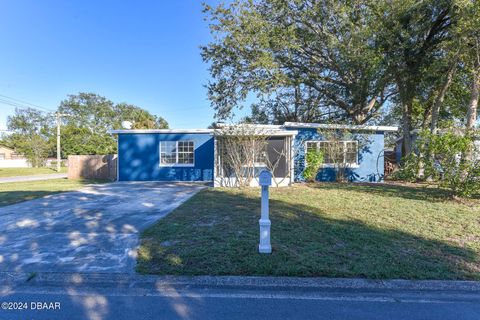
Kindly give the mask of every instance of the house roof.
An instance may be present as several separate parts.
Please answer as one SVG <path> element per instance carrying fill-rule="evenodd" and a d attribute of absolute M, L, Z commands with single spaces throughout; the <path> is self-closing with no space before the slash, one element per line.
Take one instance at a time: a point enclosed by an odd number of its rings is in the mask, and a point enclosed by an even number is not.
<path fill-rule="evenodd" d="M 283 127 L 296 128 L 310 128 L 340 130 L 347 130 L 380 131 L 384 131 L 393 132 L 398 131 L 398 127 L 390 126 L 375 126 L 353 125 L 331 124 L 309 123 L 289 122 L 285 122 Z"/>
<path fill-rule="evenodd" d="M 374 126 L 352 125 L 330 124 L 310 123 L 286 122 L 282 125 L 273 125 L 251 124 L 245 124 L 245 126 L 262 130 L 262 133 L 274 136 L 292 136 L 297 134 L 298 132 L 294 130 L 284 130 L 287 128 L 307 128 L 328 129 L 351 130 L 378 131 L 386 131 L 393 132 L 398 131 L 398 127 L 388 126 Z M 233 125 L 222 124 L 219 129 L 132 129 L 110 130 L 109 133 L 114 134 L 143 134 L 154 133 L 177 134 L 213 134 L 219 130 L 229 127 Z"/>

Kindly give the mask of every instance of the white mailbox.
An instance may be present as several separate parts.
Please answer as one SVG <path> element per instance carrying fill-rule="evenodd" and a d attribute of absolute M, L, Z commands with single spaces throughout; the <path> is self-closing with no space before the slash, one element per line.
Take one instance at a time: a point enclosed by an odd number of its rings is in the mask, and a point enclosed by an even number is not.
<path fill-rule="evenodd" d="M 262 187 L 261 196 L 261 217 L 259 221 L 260 230 L 260 234 L 259 253 L 271 253 L 270 234 L 270 230 L 271 222 L 269 218 L 269 187 L 272 183 L 272 176 L 271 172 L 267 170 L 263 170 L 259 176 L 259 183 Z"/>

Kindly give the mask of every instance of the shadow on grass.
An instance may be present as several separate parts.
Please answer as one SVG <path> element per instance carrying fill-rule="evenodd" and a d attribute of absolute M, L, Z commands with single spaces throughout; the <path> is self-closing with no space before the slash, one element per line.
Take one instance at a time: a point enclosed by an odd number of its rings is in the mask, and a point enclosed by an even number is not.
<path fill-rule="evenodd" d="M 427 201 L 434 202 L 441 202 L 451 200 L 453 194 L 447 190 L 441 189 L 435 187 L 421 186 L 416 186 L 414 187 L 398 185 L 378 183 L 314 183 L 309 185 L 309 187 L 328 190 L 334 189 L 368 193 L 386 197 L 402 198 L 406 199 Z"/>
<path fill-rule="evenodd" d="M 370 226 L 359 220 L 345 220 L 335 219 L 319 208 L 308 205 L 291 204 L 277 199 L 271 199 L 272 242 L 273 252 L 270 256 L 257 254 L 258 238 L 259 198 L 255 192 L 216 190 L 204 190 L 144 233 L 137 269 L 141 273 L 174 274 L 308 276 L 387 278 L 420 279 L 480 279 L 480 262 L 477 251 L 442 241 L 423 238 L 402 231 L 381 229 Z M 429 194 L 419 195 L 412 193 L 398 194 L 397 188 L 391 188 L 391 193 L 397 192 L 397 196 L 410 196 L 414 199 L 429 199 Z M 364 192 L 379 192 L 375 188 Z M 327 188 L 324 184 L 316 188 Z"/>

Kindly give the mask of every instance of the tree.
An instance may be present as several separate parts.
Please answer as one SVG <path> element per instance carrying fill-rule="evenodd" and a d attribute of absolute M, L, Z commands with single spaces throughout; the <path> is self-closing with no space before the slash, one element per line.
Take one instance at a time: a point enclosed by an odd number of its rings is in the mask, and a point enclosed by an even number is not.
<path fill-rule="evenodd" d="M 133 122 L 132 129 L 164 129 L 168 128 L 168 122 L 164 118 L 153 115 L 147 111 L 134 105 L 129 104 L 125 103 L 121 103 L 114 106 L 114 110 L 117 116 L 115 126 L 119 128 L 121 126 L 121 122 L 127 120 Z"/>
<path fill-rule="evenodd" d="M 443 57 L 445 53 L 442 50 L 441 44 L 449 39 L 451 26 L 452 0 L 442 0 L 438 1 L 432 0 L 418 2 L 414 0 L 395 0 L 386 2 L 379 2 L 377 10 L 377 19 L 382 22 L 378 27 L 379 43 L 385 53 L 388 64 L 388 68 L 398 91 L 396 97 L 401 107 L 402 113 L 403 155 L 409 154 L 412 150 L 411 135 L 413 117 L 415 112 L 415 100 L 422 96 L 424 86 L 419 86 L 430 68 L 439 57 Z"/>
<path fill-rule="evenodd" d="M 63 114 L 67 114 L 62 119 L 64 126 L 62 130 L 62 152 L 64 155 L 75 154 L 111 154 L 116 152 L 117 145 L 113 136 L 109 134 L 109 130 L 120 129 L 122 121 L 128 120 L 133 122 L 133 129 L 145 129 L 168 128 L 168 123 L 162 118 L 151 114 L 147 111 L 136 106 L 125 103 L 115 104 L 106 98 L 93 93 L 80 93 L 77 95 L 71 95 L 60 103 L 58 111 Z"/>
<path fill-rule="evenodd" d="M 52 151 L 53 147 L 50 138 L 52 134 L 51 127 L 51 117 L 47 114 L 32 108 L 26 108 L 24 109 L 16 108 L 14 116 L 8 116 L 7 121 L 7 128 L 14 133 L 4 138 L 10 142 L 6 143 L 11 146 L 19 153 L 24 154 L 33 167 L 39 167 L 44 165 L 45 160 Z"/>
<path fill-rule="evenodd" d="M 249 186 L 258 173 L 257 163 L 265 163 L 267 156 L 265 150 L 267 144 L 268 134 L 265 130 L 246 124 L 237 124 L 239 125 L 226 126 L 216 129 L 214 133 L 217 145 L 217 151 L 218 175 L 223 178 L 223 182 L 226 186 L 245 187 Z"/>
<path fill-rule="evenodd" d="M 373 25 L 377 24 L 377 18 L 371 8 L 372 1 L 365 0 L 349 1 L 298 1 L 262 0 L 258 1 L 235 1 L 229 6 L 220 5 L 215 8 L 204 6 L 211 22 L 210 28 L 215 40 L 202 48 L 202 58 L 211 64 L 210 70 L 213 80 L 208 85 L 208 95 L 219 119 L 227 119 L 249 95 L 256 95 L 259 101 L 256 106 L 259 113 L 269 114 L 268 122 L 280 122 L 284 120 L 303 121 L 317 121 L 332 117 L 359 124 L 369 121 L 392 95 L 382 55 L 377 49 Z"/>

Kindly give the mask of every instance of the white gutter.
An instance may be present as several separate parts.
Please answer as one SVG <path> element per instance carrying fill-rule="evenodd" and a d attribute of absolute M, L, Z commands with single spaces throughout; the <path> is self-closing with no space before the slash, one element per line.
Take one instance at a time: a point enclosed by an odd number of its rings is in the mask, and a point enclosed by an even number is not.
<path fill-rule="evenodd" d="M 284 127 L 299 128 L 312 128 L 323 129 L 354 130 L 377 131 L 386 131 L 393 132 L 398 131 L 398 127 L 388 126 L 372 126 L 352 125 L 330 124 L 309 123 L 289 122 L 285 122 Z"/>
<path fill-rule="evenodd" d="M 217 130 L 221 135 L 221 129 L 128 129 L 128 130 L 125 129 L 121 130 L 110 130 L 109 133 L 112 134 L 147 134 L 152 133 L 175 134 L 182 134 L 186 133 L 197 134 L 214 134 Z M 299 132 L 295 130 L 288 130 L 270 129 L 272 130 L 267 130 L 258 133 L 267 136 L 294 136 Z"/>
<path fill-rule="evenodd" d="M 210 134 L 214 132 L 214 129 L 124 129 L 120 130 L 110 130 L 109 133 L 112 134 L 139 134 L 160 133 L 170 134 L 185 133 L 208 133 Z"/>

